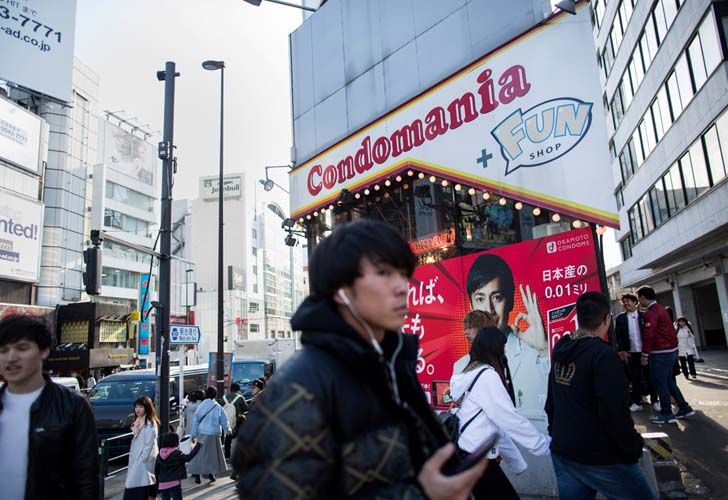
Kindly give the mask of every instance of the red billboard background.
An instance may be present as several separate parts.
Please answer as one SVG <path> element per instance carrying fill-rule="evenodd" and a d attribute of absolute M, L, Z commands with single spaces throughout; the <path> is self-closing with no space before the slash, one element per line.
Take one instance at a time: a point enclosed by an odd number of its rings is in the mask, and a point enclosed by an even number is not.
<path fill-rule="evenodd" d="M 476 259 L 484 254 L 494 254 L 504 260 L 512 272 L 514 281 L 513 307 L 509 315 L 508 323 L 515 337 L 523 341 L 523 333 L 531 327 L 525 317 L 528 313 L 526 302 L 531 302 L 531 318 L 535 320 L 535 308 L 540 319 L 548 345 L 544 343 L 540 358 L 546 367 L 551 348 L 566 333 L 573 331 L 576 326 L 574 304 L 579 295 L 587 291 L 600 291 L 600 287 L 595 244 L 591 229 L 586 228 L 510 245 L 496 249 L 424 265 L 417 268 L 411 281 L 408 297 L 409 312 L 403 329 L 405 333 L 418 335 L 420 342 L 417 367 L 418 377 L 432 403 L 442 407 L 449 402 L 441 399 L 447 390 L 455 362 L 469 351 L 469 344 L 463 333 L 463 317 L 472 309 L 466 286 L 469 273 Z M 546 395 L 539 394 L 539 403 L 530 405 L 535 408 Z M 545 372 L 542 365 L 539 373 Z"/>

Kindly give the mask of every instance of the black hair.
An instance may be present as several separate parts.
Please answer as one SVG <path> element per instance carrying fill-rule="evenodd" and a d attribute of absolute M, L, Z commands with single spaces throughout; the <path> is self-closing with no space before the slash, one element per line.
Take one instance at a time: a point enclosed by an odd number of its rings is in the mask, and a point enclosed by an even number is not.
<path fill-rule="evenodd" d="M 620 300 L 623 301 L 626 299 L 631 301 L 637 303 L 639 302 L 637 296 L 631 293 L 624 293 L 623 295 L 622 293 Z"/>
<path fill-rule="evenodd" d="M 261 390 L 265 389 L 266 384 L 265 380 L 261 377 L 253 381 L 252 384 L 254 386 Z"/>
<path fill-rule="evenodd" d="M 239 392 L 240 390 L 240 386 L 238 383 L 234 382 L 231 384 L 230 391 L 233 392 Z"/>
<path fill-rule="evenodd" d="M 30 341 L 36 343 L 40 350 L 49 349 L 53 347 L 53 339 L 50 327 L 47 321 L 43 318 L 34 316 L 17 314 L 13 314 L 0 320 L 0 346 L 4 346 L 11 343 L 15 343 L 22 340 Z"/>
<path fill-rule="evenodd" d="M 211 386 L 206 388 L 204 395 L 206 400 L 207 399 L 215 399 L 217 396 L 217 389 Z"/>
<path fill-rule="evenodd" d="M 655 290 L 651 287 L 647 286 L 642 286 L 636 292 L 638 297 L 640 296 L 644 297 L 649 300 L 655 300 L 656 298 L 656 294 Z"/>
<path fill-rule="evenodd" d="M 505 354 L 505 345 L 503 332 L 498 328 L 494 326 L 489 326 L 484 328 L 479 329 L 472 343 L 470 351 L 470 356 L 471 362 L 475 362 L 479 364 L 487 364 L 493 367 L 499 375 L 505 387 L 507 387 L 505 376 L 505 369 L 503 361 Z"/>
<path fill-rule="evenodd" d="M 608 297 L 602 293 L 598 292 L 586 292 L 577 299 L 576 304 L 577 319 L 580 328 L 587 330 L 593 330 L 600 326 L 611 310 L 611 305 Z"/>
<path fill-rule="evenodd" d="M 366 258 L 374 264 L 386 264 L 405 271 L 409 277 L 413 274 L 417 260 L 408 243 L 393 225 L 370 219 L 360 219 L 356 221 L 336 226 L 332 234 L 321 241 L 312 253 L 309 263 L 309 283 L 312 296 L 331 299 L 339 288 L 350 285 L 361 275 L 362 258 Z"/>
<path fill-rule="evenodd" d="M 515 289 L 513 274 L 507 263 L 499 256 L 492 254 L 485 254 L 478 257 L 474 262 L 469 270 L 466 287 L 468 296 L 472 307 L 472 296 L 474 292 L 496 278 L 500 278 L 501 284 L 501 292 L 506 296 L 506 311 L 509 312 L 513 309 L 513 305 Z"/>
<path fill-rule="evenodd" d="M 156 412 L 156 408 L 152 399 L 148 396 L 144 395 L 136 399 L 133 406 L 142 406 L 145 411 L 145 423 L 153 423 L 157 428 L 160 424 L 160 422 Z"/>
<path fill-rule="evenodd" d="M 168 432 L 161 436 L 160 447 L 165 448 L 171 448 L 179 446 L 179 437 L 177 433 L 173 432 Z"/>

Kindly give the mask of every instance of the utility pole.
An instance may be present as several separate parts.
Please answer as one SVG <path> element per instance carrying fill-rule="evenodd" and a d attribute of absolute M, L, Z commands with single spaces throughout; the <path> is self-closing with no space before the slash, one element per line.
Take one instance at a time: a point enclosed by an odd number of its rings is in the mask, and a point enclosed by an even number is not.
<path fill-rule="evenodd" d="M 158 411 L 161 423 L 161 432 L 166 432 L 169 428 L 170 410 L 169 377 L 169 344 L 171 301 L 171 211 L 173 176 L 176 170 L 176 161 L 173 142 L 175 79 L 180 74 L 175 72 L 175 62 L 167 61 L 165 65 L 165 71 L 157 71 L 157 79 L 165 83 L 163 140 L 158 145 L 158 155 L 163 164 L 162 179 L 160 242 L 159 289 L 159 300 L 161 307 L 156 311 L 157 322 L 156 349 L 158 384 Z"/>

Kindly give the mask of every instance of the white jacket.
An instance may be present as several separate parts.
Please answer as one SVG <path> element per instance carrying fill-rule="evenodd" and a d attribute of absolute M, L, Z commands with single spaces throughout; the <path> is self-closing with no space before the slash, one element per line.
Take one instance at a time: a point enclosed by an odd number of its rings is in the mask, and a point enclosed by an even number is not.
<path fill-rule="evenodd" d="M 125 483 L 125 488 L 132 488 L 153 485 L 155 482 L 154 468 L 158 452 L 157 438 L 158 434 L 156 426 L 150 423 L 146 423 L 137 435 L 133 437 L 129 454 L 127 473 Z"/>
<path fill-rule="evenodd" d="M 536 455 L 542 456 L 550 453 L 549 449 L 550 439 L 538 431 L 529 420 L 517 412 L 497 372 L 489 365 L 483 365 L 466 372 L 453 375 L 450 384 L 450 393 L 454 400 L 459 400 L 479 372 L 486 369 L 475 384 L 472 390 L 462 401 L 458 415 L 461 428 L 475 416 L 472 422 L 461 435 L 458 442 L 459 447 L 466 452 L 473 452 L 484 442 L 493 438 L 497 438 L 495 449 L 490 458 L 500 455 L 505 463 L 516 473 L 522 473 L 528 467 L 513 441 L 514 440 Z"/>
<path fill-rule="evenodd" d="M 679 356 L 684 356 L 693 355 L 697 358 L 697 351 L 694 336 L 690 330 L 687 325 L 678 328 L 677 335 Z"/>

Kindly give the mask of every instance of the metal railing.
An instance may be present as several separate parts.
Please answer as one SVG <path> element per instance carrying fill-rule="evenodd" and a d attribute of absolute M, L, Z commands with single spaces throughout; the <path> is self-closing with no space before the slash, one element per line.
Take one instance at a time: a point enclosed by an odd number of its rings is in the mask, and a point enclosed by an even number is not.
<path fill-rule="evenodd" d="M 99 463 L 100 467 L 99 482 L 99 500 L 104 500 L 105 496 L 105 485 L 106 479 L 112 478 L 128 469 L 128 465 L 114 469 L 113 471 L 109 472 L 109 466 L 110 462 L 119 460 L 127 457 L 131 454 L 128 452 L 109 458 L 109 443 L 134 436 L 132 431 L 124 434 L 119 435 L 108 438 L 102 439 L 99 446 Z M 170 421 L 170 424 L 176 424 L 180 422 L 180 418 Z"/>

